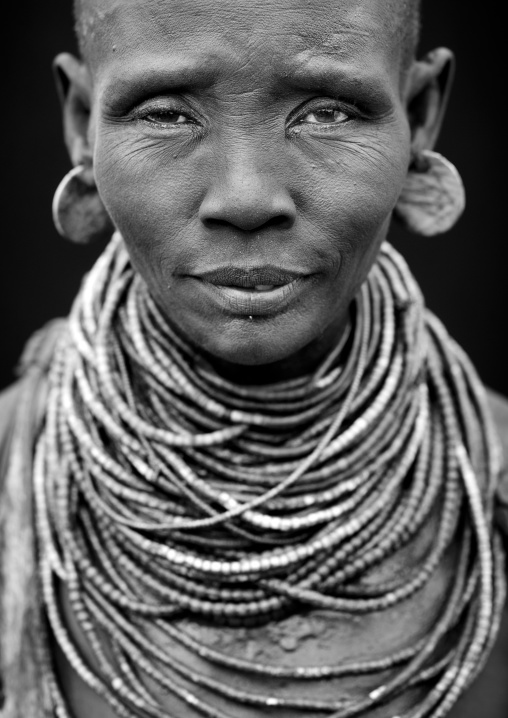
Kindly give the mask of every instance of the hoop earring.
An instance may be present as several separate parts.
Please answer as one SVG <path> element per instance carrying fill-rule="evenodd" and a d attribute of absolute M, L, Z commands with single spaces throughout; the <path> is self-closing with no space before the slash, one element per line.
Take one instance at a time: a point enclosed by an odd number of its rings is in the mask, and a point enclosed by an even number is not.
<path fill-rule="evenodd" d="M 53 198 L 52 209 L 53 222 L 59 234 L 63 237 L 79 244 L 87 244 L 100 239 L 109 239 L 114 231 L 114 226 L 100 198 L 94 181 L 86 177 L 87 171 L 84 165 L 78 165 L 69 171 L 64 177 L 58 186 Z"/>
<path fill-rule="evenodd" d="M 406 183 L 395 208 L 395 214 L 410 231 L 425 236 L 433 236 L 447 231 L 457 222 L 465 207 L 465 190 L 460 176 L 455 166 L 440 154 L 429 150 L 423 150 L 414 161 L 408 175 Z"/>

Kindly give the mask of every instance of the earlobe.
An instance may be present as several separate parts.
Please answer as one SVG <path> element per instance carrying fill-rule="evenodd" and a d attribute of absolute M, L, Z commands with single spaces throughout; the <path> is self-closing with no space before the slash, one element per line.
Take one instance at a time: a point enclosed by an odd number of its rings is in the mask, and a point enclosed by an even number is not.
<path fill-rule="evenodd" d="M 414 63 L 409 74 L 406 97 L 407 110 L 411 131 L 411 153 L 413 157 L 420 155 L 425 150 L 432 150 L 436 143 L 446 110 L 454 75 L 455 62 L 453 53 L 445 48 L 439 48 L 427 54 L 423 59 Z"/>
<path fill-rule="evenodd" d="M 458 171 L 447 159 L 432 150 L 436 142 L 443 119 L 453 78 L 454 64 L 453 54 L 448 49 L 440 48 L 428 54 L 423 60 L 414 63 L 409 76 L 407 95 L 407 110 L 411 133 L 411 144 L 410 163 L 405 183 L 393 214 L 411 231 L 424 236 L 433 236 L 447 231 L 456 223 L 465 208 L 465 191 Z"/>
<path fill-rule="evenodd" d="M 73 166 L 82 165 L 91 166 L 92 156 L 92 150 L 89 145 L 89 128 L 91 105 L 91 80 L 89 71 L 84 63 L 68 53 L 62 53 L 56 57 L 53 63 L 53 71 L 58 94 L 62 106 L 65 141 Z"/>
<path fill-rule="evenodd" d="M 58 233 L 76 243 L 85 244 L 98 239 L 109 239 L 114 230 L 113 224 L 102 202 L 95 183 L 93 163 L 93 149 L 90 144 L 90 126 L 92 91 L 90 74 L 86 64 L 71 55 L 66 53 L 57 56 L 53 64 L 54 76 L 63 112 L 64 136 L 73 167 L 62 180 L 57 189 L 53 201 L 53 220 Z"/>
<path fill-rule="evenodd" d="M 418 162 L 409 170 L 405 185 L 395 208 L 395 215 L 410 231 L 423 236 L 434 236 L 447 231 L 453 227 L 465 209 L 465 190 L 458 171 L 448 160 L 438 153 L 424 149 L 418 156 Z"/>

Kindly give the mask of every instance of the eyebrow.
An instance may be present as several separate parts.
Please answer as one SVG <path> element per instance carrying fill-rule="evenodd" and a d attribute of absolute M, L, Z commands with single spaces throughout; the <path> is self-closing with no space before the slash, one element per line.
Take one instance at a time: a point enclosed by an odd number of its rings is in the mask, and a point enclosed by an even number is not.
<path fill-rule="evenodd" d="M 124 61 L 115 65 L 100 91 L 108 104 L 166 92 L 180 92 L 210 87 L 229 70 L 233 73 L 235 69 L 234 58 L 221 53 L 216 54 L 219 63 L 212 62 L 209 54 L 201 56 L 195 56 L 191 59 L 180 55 L 159 57 L 150 59 L 144 68 L 139 68 L 139 62 Z M 276 95 L 283 87 L 312 91 L 335 91 L 346 92 L 361 99 L 368 99 L 382 106 L 388 106 L 393 100 L 387 76 L 377 68 L 370 71 L 363 71 L 357 67 L 350 67 L 332 53 L 322 54 L 323 48 L 311 60 L 297 63 L 296 68 L 291 62 L 283 63 L 274 76 L 272 94 Z"/>
<path fill-rule="evenodd" d="M 382 105 L 389 105 L 394 99 L 393 89 L 387 75 L 380 71 L 378 67 L 365 70 L 349 66 L 343 61 L 328 53 L 315 55 L 312 60 L 301 64 L 293 69 L 287 68 L 285 80 L 288 84 L 301 89 L 328 90 L 336 88 L 373 101 Z"/>
<path fill-rule="evenodd" d="M 207 87 L 213 84 L 223 70 L 221 62 L 221 68 L 214 67 L 209 56 L 201 58 L 197 55 L 190 63 L 188 58 L 166 55 L 162 58 L 157 57 L 147 61 L 146 66 L 141 68 L 137 59 L 133 62 L 123 61 L 116 64 L 108 74 L 105 83 L 100 89 L 99 94 L 105 97 L 108 102 L 122 99 L 126 96 L 135 97 L 142 95 L 162 93 L 170 88 L 174 92 Z"/>

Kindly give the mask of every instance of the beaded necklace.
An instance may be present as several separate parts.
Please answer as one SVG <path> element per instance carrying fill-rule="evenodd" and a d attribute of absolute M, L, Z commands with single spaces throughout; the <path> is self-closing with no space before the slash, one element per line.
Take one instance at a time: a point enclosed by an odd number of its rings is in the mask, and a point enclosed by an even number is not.
<path fill-rule="evenodd" d="M 349 718 L 366 714 L 411 687 L 426 686 L 426 696 L 406 718 L 444 717 L 481 669 L 496 637 L 505 594 L 503 555 L 498 537 L 491 531 L 494 489 L 500 465 L 499 451 L 479 381 L 465 356 L 425 307 L 418 288 L 402 258 L 386 243 L 353 305 L 348 327 L 339 344 L 313 374 L 268 386 L 239 386 L 221 377 L 166 322 L 133 268 L 118 233 L 83 283 L 53 362 L 45 421 L 33 462 L 41 585 L 48 626 L 71 665 L 88 685 L 107 701 L 119 718 L 168 717 L 146 684 L 146 677 L 206 718 L 235 718 L 235 705 L 258 706 L 266 715 L 283 707 L 294 714 Z M 423 589 L 452 545 L 458 547 L 457 566 L 437 621 L 420 642 L 380 659 L 337 665 L 272 665 L 232 656 L 198 640 L 174 621 L 181 614 L 242 626 L 309 609 L 325 609 L 362 617 L 399 605 Z M 182 665 L 146 635 L 150 625 L 207 662 L 238 673 L 272 680 L 327 681 L 345 676 L 371 675 L 380 684 L 362 696 L 320 700 L 244 690 Z M 424 561 L 405 576 L 372 584 L 363 577 L 411 542 L 431 516 L 438 515 L 437 530 Z M 58 581 L 65 582 L 72 610 L 96 658 L 98 670 L 90 669 L 68 634 L 56 593 Z M 45 672 L 57 718 L 70 717 L 46 646 Z M 195 695 L 197 685 L 227 701 L 228 709 L 219 708 Z"/>

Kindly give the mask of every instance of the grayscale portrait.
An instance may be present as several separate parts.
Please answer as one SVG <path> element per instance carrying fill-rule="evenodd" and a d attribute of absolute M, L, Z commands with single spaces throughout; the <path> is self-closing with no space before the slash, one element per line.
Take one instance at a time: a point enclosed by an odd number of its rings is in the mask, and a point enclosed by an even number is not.
<path fill-rule="evenodd" d="M 508 385 L 506 374 L 506 251 L 502 239 L 497 116 L 490 110 L 499 93 L 492 14 L 456 1 L 400 0 L 62 0 L 18 6 L 9 47 L 16 94 L 6 91 L 4 142 L 9 159 L 0 403 L 0 718 L 505 718 L 508 714 L 508 621 L 505 610 L 508 525 Z"/>

